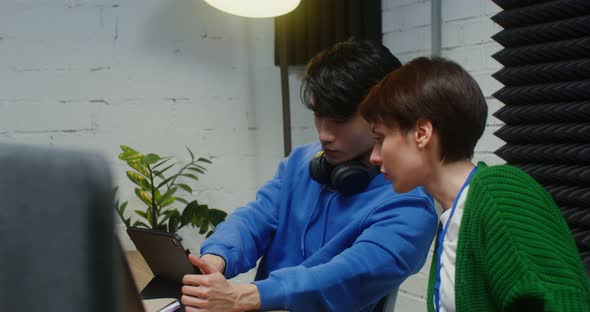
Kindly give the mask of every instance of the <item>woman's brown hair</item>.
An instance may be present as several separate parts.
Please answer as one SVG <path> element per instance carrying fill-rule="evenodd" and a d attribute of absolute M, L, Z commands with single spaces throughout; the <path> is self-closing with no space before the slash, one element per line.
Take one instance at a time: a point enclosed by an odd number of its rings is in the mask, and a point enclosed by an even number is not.
<path fill-rule="evenodd" d="M 375 85 L 360 106 L 360 113 L 368 121 L 372 123 L 382 123 L 386 126 L 393 129 L 398 128 L 405 132 L 413 129 L 417 121 L 422 119 L 429 120 L 432 124 L 440 139 L 441 149 L 441 160 L 449 162 L 471 158 L 476 144 L 483 133 L 487 116 L 487 105 L 484 97 L 475 79 L 457 63 L 441 58 L 432 59 L 420 57 L 393 71 L 385 77 L 382 81 Z"/>

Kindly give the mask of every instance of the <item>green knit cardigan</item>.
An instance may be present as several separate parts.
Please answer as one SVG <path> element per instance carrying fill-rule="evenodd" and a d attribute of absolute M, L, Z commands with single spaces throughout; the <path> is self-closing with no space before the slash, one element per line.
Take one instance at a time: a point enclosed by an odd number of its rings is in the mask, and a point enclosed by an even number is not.
<path fill-rule="evenodd" d="M 565 221 L 553 200 L 537 182 L 524 172 L 514 167 L 504 165 L 489 167 L 479 162 L 478 168 L 471 181 L 463 212 L 456 256 L 455 295 L 456 312 L 502 311 L 590 311 L 590 284 L 574 241 Z M 428 311 L 434 311 L 433 294 L 437 259 L 435 252 L 430 272 L 427 301 Z"/>

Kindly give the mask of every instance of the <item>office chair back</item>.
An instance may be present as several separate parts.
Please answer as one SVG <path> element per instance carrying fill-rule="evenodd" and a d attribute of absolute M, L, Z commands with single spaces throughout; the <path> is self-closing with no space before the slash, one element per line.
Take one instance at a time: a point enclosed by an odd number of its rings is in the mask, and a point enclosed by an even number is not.
<path fill-rule="evenodd" d="M 5 144 L 0 145 L 0 311 L 118 311 L 120 291 L 115 280 L 119 266 L 114 265 L 117 255 L 114 247 L 112 190 L 108 164 L 100 157 L 87 153 L 47 148 Z"/>

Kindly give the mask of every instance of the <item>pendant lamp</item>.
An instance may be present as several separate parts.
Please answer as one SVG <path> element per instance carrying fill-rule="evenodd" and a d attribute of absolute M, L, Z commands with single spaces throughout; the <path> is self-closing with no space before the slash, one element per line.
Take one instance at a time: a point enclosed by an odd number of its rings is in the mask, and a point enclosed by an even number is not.
<path fill-rule="evenodd" d="M 301 0 L 204 0 L 210 5 L 224 12 L 234 15 L 255 18 L 264 18 L 281 16 L 294 10 L 299 4 Z M 288 72 L 287 51 L 286 24 L 281 17 L 276 20 L 280 26 L 276 36 L 279 41 L 278 49 L 280 70 L 283 128 L 283 144 L 285 157 L 289 155 L 292 147 L 291 138 L 291 123 L 289 93 Z"/>
<path fill-rule="evenodd" d="M 295 9 L 299 4 L 301 0 L 222 0 L 204 0 L 209 4 L 215 8 L 230 14 L 246 17 L 262 18 L 269 17 L 273 17 L 283 15 Z"/>

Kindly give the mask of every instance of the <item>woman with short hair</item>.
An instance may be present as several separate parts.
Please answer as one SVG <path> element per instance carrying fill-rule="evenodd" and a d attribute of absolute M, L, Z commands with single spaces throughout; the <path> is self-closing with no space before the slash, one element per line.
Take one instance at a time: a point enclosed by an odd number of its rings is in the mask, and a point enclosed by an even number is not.
<path fill-rule="evenodd" d="M 418 58 L 391 73 L 375 86 L 361 105 L 360 112 L 372 125 L 377 142 L 372 152 L 371 161 L 380 167 L 386 178 L 392 181 L 395 192 L 405 192 L 421 185 L 443 206 L 429 281 L 427 304 L 430 311 L 590 311 L 590 285 L 573 238 L 565 221 L 551 197 L 537 182 L 523 171 L 509 165 L 489 166 L 482 162 L 475 164 L 472 160 L 474 149 L 485 128 L 488 109 L 483 95 L 474 78 L 456 63 L 443 59 Z"/>

